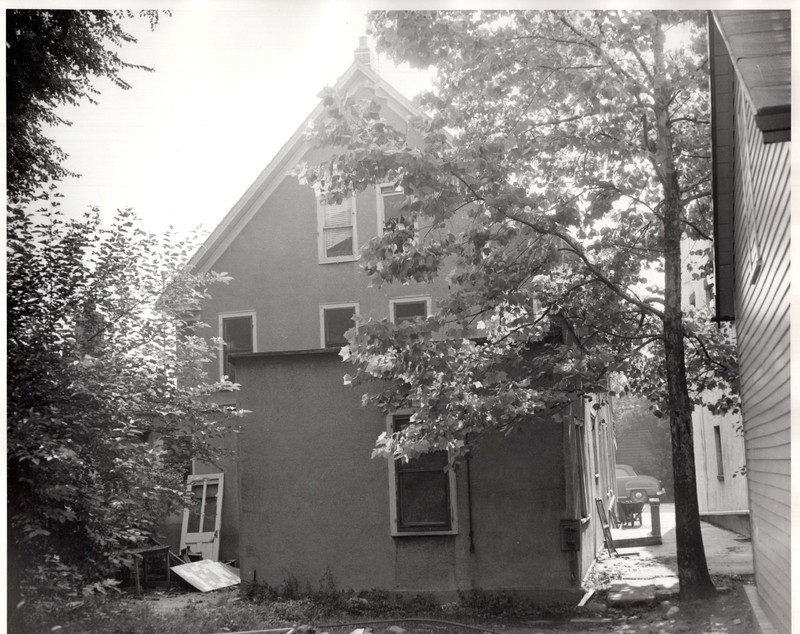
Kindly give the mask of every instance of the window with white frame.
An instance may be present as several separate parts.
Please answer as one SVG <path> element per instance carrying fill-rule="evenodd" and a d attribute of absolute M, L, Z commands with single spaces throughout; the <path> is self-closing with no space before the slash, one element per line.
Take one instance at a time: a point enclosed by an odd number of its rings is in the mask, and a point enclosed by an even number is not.
<path fill-rule="evenodd" d="M 419 317 L 424 318 L 430 314 L 431 310 L 431 301 L 430 297 L 424 296 L 408 297 L 404 298 L 390 299 L 390 315 L 391 321 L 397 324 Z"/>
<path fill-rule="evenodd" d="M 385 224 L 391 220 L 403 216 L 403 212 L 402 205 L 405 199 L 403 190 L 393 185 L 386 185 L 378 186 L 378 221 L 379 233 L 381 233 Z"/>
<path fill-rule="evenodd" d="M 235 313 L 220 315 L 219 331 L 223 342 L 220 357 L 220 377 L 227 377 L 232 383 L 236 381 L 234 366 L 230 362 L 229 357 L 230 353 L 255 352 L 255 312 Z"/>
<path fill-rule="evenodd" d="M 357 259 L 356 212 L 355 198 L 345 198 L 340 204 L 327 204 L 318 199 L 318 219 L 319 259 L 320 263 L 351 261 Z"/>
<path fill-rule="evenodd" d="M 444 534 L 457 534 L 457 529 L 455 472 L 448 468 L 448 454 L 446 450 L 429 452 L 411 460 L 398 459 L 389 461 L 391 534 L 397 536 Z M 410 414 L 396 414 L 388 417 L 388 429 L 392 432 L 400 431 L 410 423 Z"/>
<path fill-rule="evenodd" d="M 358 314 L 358 304 L 329 304 L 320 306 L 320 324 L 321 346 L 324 348 L 347 346 L 347 341 L 344 334 L 355 325 L 353 320 L 354 316 Z"/>

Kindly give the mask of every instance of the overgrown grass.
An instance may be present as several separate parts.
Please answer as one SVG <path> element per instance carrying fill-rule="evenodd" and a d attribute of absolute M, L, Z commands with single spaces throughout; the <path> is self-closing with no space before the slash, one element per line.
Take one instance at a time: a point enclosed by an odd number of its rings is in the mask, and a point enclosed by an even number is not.
<path fill-rule="evenodd" d="M 25 607 L 31 634 L 50 632 L 56 625 L 58 634 L 98 633 L 109 634 L 205 634 L 263 629 L 302 624 L 347 623 L 367 620 L 417 618 L 429 618 L 474 622 L 488 619 L 509 618 L 534 615 L 565 616 L 564 608 L 542 609 L 507 593 L 476 590 L 459 593 L 459 600 L 442 605 L 426 594 L 405 598 L 382 590 L 356 592 L 338 589 L 330 571 L 326 571 L 316 588 L 303 584 L 290 575 L 277 587 L 260 584 L 243 584 L 238 594 L 219 595 L 220 604 L 189 604 L 185 607 L 167 612 L 161 610 L 157 601 L 137 600 L 125 595 L 91 597 L 81 601 L 67 601 L 42 597 Z"/>
<path fill-rule="evenodd" d="M 54 626 L 60 626 L 57 634 L 99 633 L 108 634 L 200 634 L 217 632 L 261 629 L 272 625 L 277 615 L 263 606 L 247 602 L 230 603 L 223 606 L 202 607 L 190 606 L 174 612 L 163 613 L 154 610 L 151 602 L 134 600 L 123 597 L 111 597 L 100 600 L 96 599 L 88 601 L 78 610 L 73 610 L 71 614 L 53 614 L 29 615 L 27 620 L 31 634 L 42 632 L 52 632 Z"/>

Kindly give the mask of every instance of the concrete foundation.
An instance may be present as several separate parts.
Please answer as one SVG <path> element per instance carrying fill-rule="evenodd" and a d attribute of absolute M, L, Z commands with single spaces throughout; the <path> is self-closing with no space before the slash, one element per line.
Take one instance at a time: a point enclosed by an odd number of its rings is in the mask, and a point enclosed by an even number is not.
<path fill-rule="evenodd" d="M 730 511 L 728 512 L 709 512 L 700 514 L 701 520 L 720 527 L 737 533 L 748 538 L 752 536 L 751 531 L 749 511 Z"/>

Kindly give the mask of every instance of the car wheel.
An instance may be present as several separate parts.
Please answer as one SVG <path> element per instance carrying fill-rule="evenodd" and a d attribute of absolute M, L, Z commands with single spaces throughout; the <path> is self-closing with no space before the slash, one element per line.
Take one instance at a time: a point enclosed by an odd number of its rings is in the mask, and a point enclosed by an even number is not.
<path fill-rule="evenodd" d="M 646 502 L 649 498 L 648 494 L 643 490 L 632 490 L 629 496 L 632 501 L 637 503 L 642 502 Z"/>

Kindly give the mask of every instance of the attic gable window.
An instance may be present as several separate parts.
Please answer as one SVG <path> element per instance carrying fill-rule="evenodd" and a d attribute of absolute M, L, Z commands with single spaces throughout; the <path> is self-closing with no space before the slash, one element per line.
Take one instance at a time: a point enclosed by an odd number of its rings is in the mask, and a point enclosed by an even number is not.
<path fill-rule="evenodd" d="M 356 249 L 356 210 L 355 199 L 351 197 L 343 200 L 341 204 L 327 204 L 317 199 L 318 217 L 319 263 L 327 263 L 351 261 L 358 259 Z"/>
<path fill-rule="evenodd" d="M 403 216 L 403 211 L 401 207 L 405 199 L 403 190 L 392 185 L 381 185 L 378 189 L 378 222 L 379 232 L 381 234 L 386 223 L 392 220 Z"/>

